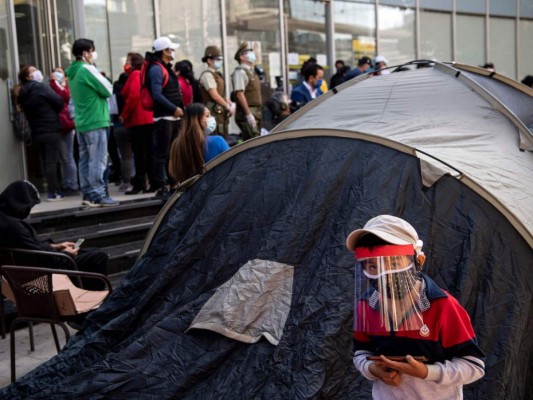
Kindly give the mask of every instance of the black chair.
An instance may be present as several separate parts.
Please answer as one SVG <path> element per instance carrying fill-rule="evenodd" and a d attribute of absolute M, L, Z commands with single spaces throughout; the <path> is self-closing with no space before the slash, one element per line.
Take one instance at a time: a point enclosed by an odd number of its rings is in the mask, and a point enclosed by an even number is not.
<path fill-rule="evenodd" d="M 55 325 L 61 326 L 65 333 L 66 341 L 70 340 L 70 334 L 65 322 L 79 320 L 80 316 L 84 315 L 97 308 L 112 291 L 112 287 L 106 276 L 101 274 L 88 272 L 72 271 L 35 267 L 4 265 L 0 267 L 0 272 L 3 278 L 2 285 L 4 295 L 10 300 L 16 303 L 18 315 L 11 324 L 10 335 L 11 382 L 16 380 L 15 362 L 15 332 L 18 325 L 22 322 L 35 323 L 46 323 L 50 324 L 58 354 L 61 349 L 56 330 Z M 104 282 L 107 290 L 101 291 L 92 291 L 79 288 L 71 281 L 69 277 L 98 279 Z"/>

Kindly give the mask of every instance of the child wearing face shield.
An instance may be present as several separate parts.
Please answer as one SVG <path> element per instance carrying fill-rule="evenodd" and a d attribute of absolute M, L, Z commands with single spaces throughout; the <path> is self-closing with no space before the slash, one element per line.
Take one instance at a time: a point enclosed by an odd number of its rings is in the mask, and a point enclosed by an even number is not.
<path fill-rule="evenodd" d="M 414 228 L 404 220 L 390 215 L 380 215 L 368 221 L 363 228 L 353 231 L 346 240 L 347 247 L 354 252 L 356 261 L 355 278 L 354 345 L 354 365 L 363 376 L 373 382 L 372 394 L 374 399 L 462 399 L 462 385 L 471 383 L 484 376 L 483 352 L 479 348 L 467 311 L 450 294 L 441 289 L 426 275 L 421 272 L 425 259 L 422 249 L 423 244 Z"/>

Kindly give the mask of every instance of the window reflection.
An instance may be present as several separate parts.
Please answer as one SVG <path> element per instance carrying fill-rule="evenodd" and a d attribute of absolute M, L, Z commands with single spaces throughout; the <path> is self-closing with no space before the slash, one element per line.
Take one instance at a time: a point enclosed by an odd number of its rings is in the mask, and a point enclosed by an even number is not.
<path fill-rule="evenodd" d="M 480 16 L 462 15 L 456 15 L 456 41 L 457 45 L 456 50 L 456 57 L 455 61 L 462 63 L 481 66 L 485 63 L 485 22 L 484 17 Z"/>
<path fill-rule="evenodd" d="M 280 32 L 278 1 L 264 0 L 255 1 L 247 0 L 226 0 L 227 33 L 228 59 L 230 72 L 232 72 L 237 64 L 233 57 L 241 41 L 250 41 L 257 58 L 257 64 L 261 65 L 266 75 L 266 83 L 272 88 L 276 87 L 276 81 L 275 77 L 282 75 L 281 64 L 280 45 L 281 41 Z"/>
<path fill-rule="evenodd" d="M 349 1 L 337 1 L 334 8 L 335 12 L 335 43 L 336 59 L 342 59 L 349 65 L 354 66 L 357 64 L 357 60 L 363 56 L 368 56 L 373 58 L 376 48 L 375 37 L 375 5 L 354 3 Z"/>
<path fill-rule="evenodd" d="M 107 10 L 109 21 L 109 31 L 111 39 L 111 54 L 112 76 L 116 81 L 123 70 L 123 66 L 128 52 L 137 52 L 144 55 L 145 51 L 150 51 L 154 37 L 154 14 L 152 4 L 144 1 L 130 0 L 121 0 L 107 2 Z"/>
<path fill-rule="evenodd" d="M 420 58 L 442 61 L 452 61 L 452 37 L 451 14 L 447 13 L 432 12 L 426 11 L 420 11 Z"/>
<path fill-rule="evenodd" d="M 396 65 L 410 61 L 415 58 L 415 13 L 413 9 L 405 9 L 397 7 L 379 6 L 379 12 L 378 16 L 379 20 L 380 54 L 384 56 L 388 59 L 390 65 Z"/>
<path fill-rule="evenodd" d="M 510 77 L 515 77 L 515 70 L 516 66 L 515 59 L 515 23 L 514 19 L 500 18 L 490 18 L 490 60 L 486 60 L 494 63 L 497 72 Z"/>
<path fill-rule="evenodd" d="M 96 62 L 96 67 L 101 71 L 105 73 L 107 77 L 111 77 L 111 64 L 109 46 L 109 36 L 107 27 L 106 4 L 106 0 L 86 0 L 84 4 L 85 18 L 86 38 L 93 40 L 98 54 L 98 58 Z"/>
<path fill-rule="evenodd" d="M 161 35 L 166 35 L 174 42 L 181 45 L 176 51 L 176 56 L 177 60 L 188 59 L 193 65 L 193 70 L 196 76 L 203 70 L 205 65 L 200 61 L 204 54 L 204 49 L 209 45 L 215 45 L 221 47 L 221 31 L 220 8 L 218 1 L 208 0 L 180 1 L 172 0 L 159 0 L 160 19 Z"/>

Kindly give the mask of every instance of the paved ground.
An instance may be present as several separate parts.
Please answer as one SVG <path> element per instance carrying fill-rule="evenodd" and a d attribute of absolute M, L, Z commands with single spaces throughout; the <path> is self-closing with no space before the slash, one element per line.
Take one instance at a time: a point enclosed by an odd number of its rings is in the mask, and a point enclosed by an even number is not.
<path fill-rule="evenodd" d="M 35 351 L 31 352 L 30 350 L 28 329 L 26 328 L 17 330 L 15 334 L 16 364 L 16 374 L 17 378 L 21 377 L 55 355 L 57 354 L 51 330 L 50 325 L 46 324 L 39 324 L 34 326 Z M 10 337 L 8 333 L 5 339 L 0 339 L 0 378 L 0 387 L 8 386 L 11 382 L 10 375 Z M 65 336 L 63 330 L 59 327 L 57 327 L 60 345 L 64 347 L 65 341 Z M 71 335 L 76 333 L 75 329 L 69 328 Z"/>

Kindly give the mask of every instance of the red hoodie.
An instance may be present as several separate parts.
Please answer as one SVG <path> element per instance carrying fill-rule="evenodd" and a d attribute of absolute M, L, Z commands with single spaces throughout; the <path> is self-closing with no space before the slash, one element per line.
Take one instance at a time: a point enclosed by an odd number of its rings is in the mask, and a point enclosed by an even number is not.
<path fill-rule="evenodd" d="M 121 115 L 124 121 L 124 125 L 126 128 L 140 125 L 153 124 L 153 112 L 145 110 L 142 106 L 140 99 L 141 99 L 141 82 L 140 69 L 132 71 L 125 84 L 121 92 L 125 102 Z"/>

